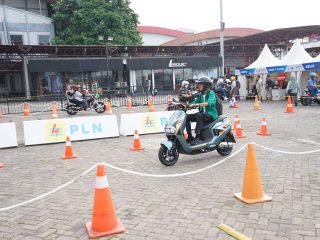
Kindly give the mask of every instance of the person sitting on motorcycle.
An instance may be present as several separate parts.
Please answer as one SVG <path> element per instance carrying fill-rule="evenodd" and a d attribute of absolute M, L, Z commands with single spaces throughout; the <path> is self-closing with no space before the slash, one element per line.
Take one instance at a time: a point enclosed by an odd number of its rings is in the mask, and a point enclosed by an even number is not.
<path fill-rule="evenodd" d="M 311 106 L 313 99 L 314 95 L 315 97 L 317 93 L 317 86 L 316 75 L 317 77 L 316 73 L 312 72 L 309 75 L 308 84 L 307 82 L 307 87 L 310 93 L 310 98 L 308 100 L 308 105 Z"/>
<path fill-rule="evenodd" d="M 224 100 L 227 100 L 227 93 L 226 86 L 225 82 L 223 78 L 219 78 L 216 85 L 217 92 L 219 92 L 222 96 Z"/>
<path fill-rule="evenodd" d="M 181 86 L 179 90 L 179 101 L 185 103 L 189 104 L 188 103 L 193 100 L 193 95 L 188 88 L 189 86 L 189 82 L 185 80 L 183 82 L 182 80 Z"/>
<path fill-rule="evenodd" d="M 199 108 L 199 112 L 194 114 L 187 114 L 186 121 L 186 128 L 188 136 L 187 141 L 191 143 L 191 145 L 195 145 L 199 144 L 202 140 L 201 139 L 201 130 L 204 125 L 212 122 L 218 118 L 218 113 L 216 107 L 216 96 L 214 92 L 210 88 L 213 82 L 207 77 L 200 77 L 196 82 L 197 89 L 199 92 L 199 96 L 192 101 L 191 107 L 196 106 Z M 196 128 L 195 130 L 196 136 L 194 139 L 191 132 L 191 122 L 196 122 Z"/>
<path fill-rule="evenodd" d="M 82 105 L 85 111 L 88 107 L 88 105 L 87 100 L 85 96 L 85 95 L 80 92 L 80 88 L 79 86 L 75 86 L 74 90 L 75 90 L 73 97 L 74 95 L 74 101 L 75 99 L 77 103 L 76 104 Z"/>

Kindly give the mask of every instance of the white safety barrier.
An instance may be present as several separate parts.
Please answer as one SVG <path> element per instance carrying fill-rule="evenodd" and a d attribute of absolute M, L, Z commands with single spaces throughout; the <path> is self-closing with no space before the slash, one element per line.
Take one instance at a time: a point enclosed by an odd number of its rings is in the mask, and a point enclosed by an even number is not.
<path fill-rule="evenodd" d="M 46 144 L 51 143 L 62 142 L 66 141 L 66 137 L 69 136 L 71 140 L 80 140 L 95 139 L 113 137 L 118 137 L 119 135 L 117 119 L 115 115 L 104 115 L 106 116 L 87 117 L 44 120 L 25 121 L 23 122 L 24 132 L 25 145 Z"/>
<path fill-rule="evenodd" d="M 241 151 L 247 147 L 248 143 L 247 143 L 231 155 L 213 164 L 203 168 L 189 172 L 173 174 L 158 174 L 142 173 L 117 167 L 113 165 L 103 162 L 100 164 L 104 164 L 109 167 L 113 169 L 127 173 L 136 175 L 144 177 L 167 178 L 176 177 L 180 177 L 195 174 L 209 169 L 217 166 L 241 152 Z M 94 165 L 75 178 L 64 184 L 44 194 L 29 200 L 8 207 L 0 208 L 0 212 L 10 210 L 15 208 L 21 206 L 31 203 L 44 198 L 49 195 L 54 193 L 68 186 L 73 183 L 78 179 L 93 170 L 98 165 L 94 163 Z M 252 142 L 252 144 L 267 150 L 285 154 L 310 154 L 320 152 L 320 149 L 314 150 L 313 151 L 297 152 L 283 151 L 274 149 Z"/>
<path fill-rule="evenodd" d="M 16 126 L 14 122 L 10 122 L 12 123 L 1 123 L 0 126 L 0 148 L 17 147 L 18 145 L 17 141 Z"/>
<path fill-rule="evenodd" d="M 138 130 L 138 133 L 141 134 L 155 133 L 164 132 L 164 128 L 170 118 L 174 112 L 172 111 L 164 111 L 160 112 L 155 112 L 139 113 L 125 114 L 121 114 L 120 133 L 120 134 L 125 136 L 132 135 L 133 135 L 135 130 Z"/>

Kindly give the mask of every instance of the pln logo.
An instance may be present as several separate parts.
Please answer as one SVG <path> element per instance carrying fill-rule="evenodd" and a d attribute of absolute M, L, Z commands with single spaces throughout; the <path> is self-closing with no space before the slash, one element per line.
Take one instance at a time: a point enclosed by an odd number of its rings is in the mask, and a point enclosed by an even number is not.
<path fill-rule="evenodd" d="M 46 140 L 49 142 L 55 142 L 64 141 L 66 136 L 66 127 L 64 122 L 57 121 L 53 122 L 49 121 L 51 122 L 47 122 L 45 127 L 46 131 Z"/>
<path fill-rule="evenodd" d="M 142 131 L 146 133 L 150 132 L 154 132 L 158 131 L 159 127 L 158 120 L 157 116 L 154 114 L 144 114 L 140 116 L 142 117 L 141 118 L 140 122 L 142 129 Z"/>
<path fill-rule="evenodd" d="M 148 115 L 144 121 L 144 127 L 147 128 L 151 128 L 155 126 L 155 119 L 153 119 L 149 116 Z"/>
<path fill-rule="evenodd" d="M 55 125 L 54 123 L 51 129 L 50 127 L 50 136 L 52 137 L 54 137 L 52 136 L 57 137 L 62 135 L 62 129 L 61 127 L 57 127 L 57 126 L 56 122 Z"/>

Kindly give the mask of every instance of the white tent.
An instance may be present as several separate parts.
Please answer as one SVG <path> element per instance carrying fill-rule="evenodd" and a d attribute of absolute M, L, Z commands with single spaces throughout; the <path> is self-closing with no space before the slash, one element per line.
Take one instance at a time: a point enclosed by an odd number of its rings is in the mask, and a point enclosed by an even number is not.
<path fill-rule="evenodd" d="M 304 68 L 302 64 L 305 63 L 313 62 L 314 60 L 305 50 L 298 39 L 296 39 L 292 47 L 288 53 L 282 58 L 277 66 L 286 66 L 285 72 L 291 72 L 304 71 Z"/>
<path fill-rule="evenodd" d="M 267 67 L 272 66 L 276 66 L 279 64 L 279 60 L 273 55 L 269 48 L 267 44 L 266 43 L 262 51 L 257 59 L 252 64 L 245 68 L 246 69 L 255 69 L 254 72 L 256 74 L 264 73 L 268 73 L 266 66 Z"/>

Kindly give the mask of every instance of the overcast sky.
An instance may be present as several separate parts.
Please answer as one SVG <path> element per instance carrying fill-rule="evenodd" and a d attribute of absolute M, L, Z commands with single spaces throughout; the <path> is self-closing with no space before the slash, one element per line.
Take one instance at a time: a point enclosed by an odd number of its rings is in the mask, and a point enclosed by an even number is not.
<path fill-rule="evenodd" d="M 223 0 L 223 7 L 224 11 L 223 18 L 227 28 L 232 27 L 244 27 L 255 28 L 265 30 L 270 30 L 278 28 L 311 25 L 320 25 L 320 0 L 229 0 Z M 184 28 L 195 30 L 198 32 L 215 29 L 219 28 L 220 16 L 220 0 L 131 0 L 131 7 L 139 16 L 140 26 L 153 26 L 169 28 L 173 29 Z"/>

